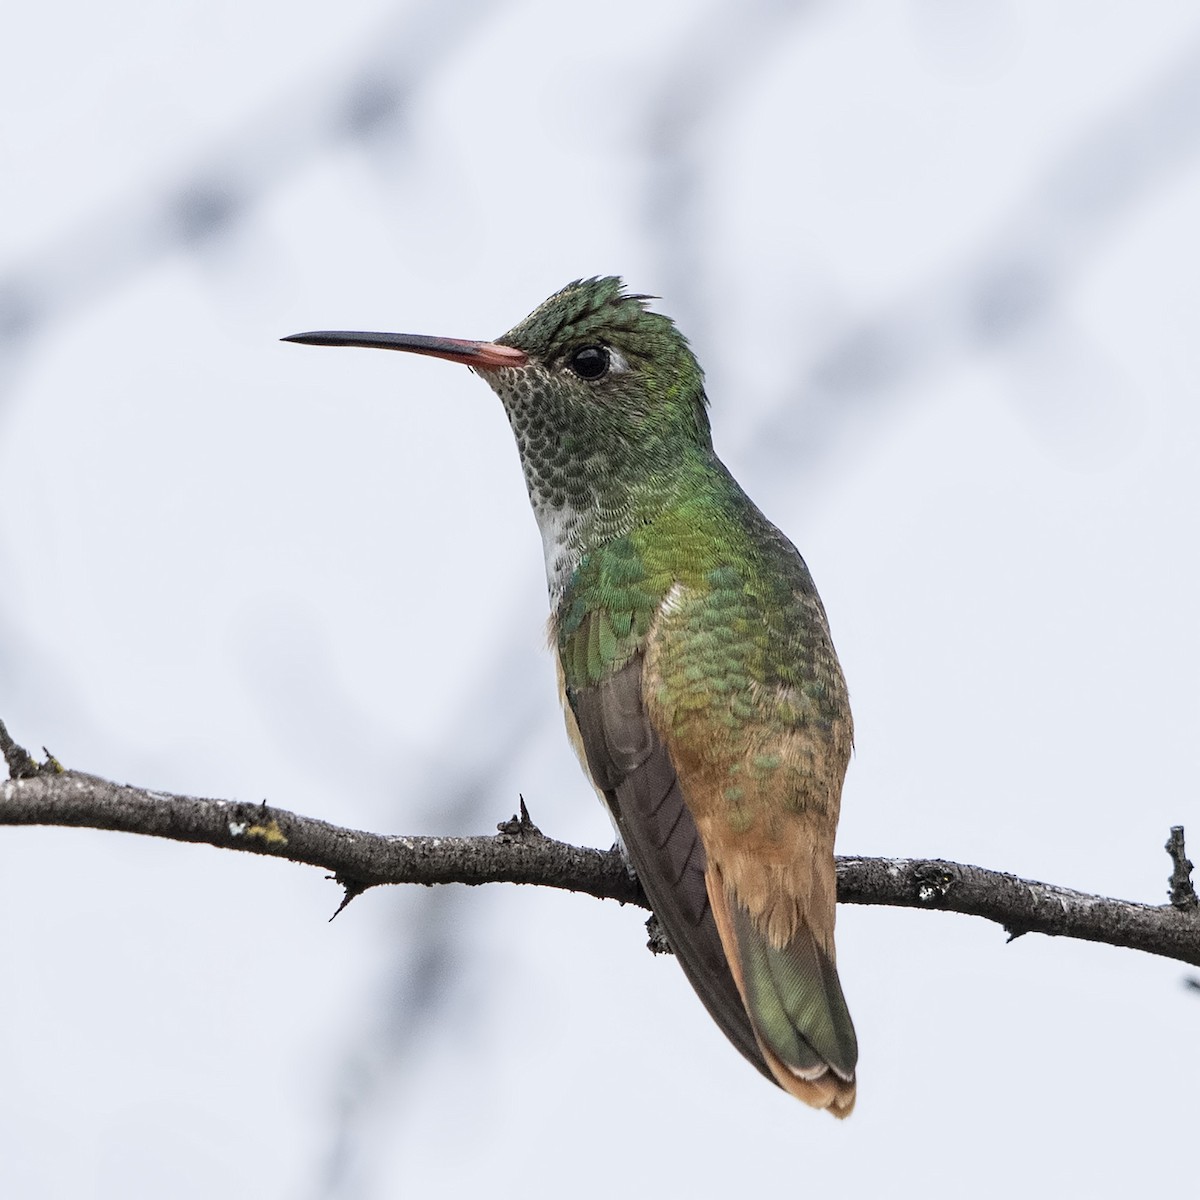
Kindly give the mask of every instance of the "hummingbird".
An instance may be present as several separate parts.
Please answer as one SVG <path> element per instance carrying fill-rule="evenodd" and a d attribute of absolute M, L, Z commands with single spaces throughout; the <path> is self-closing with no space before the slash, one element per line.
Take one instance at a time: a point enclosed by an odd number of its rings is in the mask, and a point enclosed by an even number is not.
<path fill-rule="evenodd" d="M 730 1042 L 764 1075 L 807 1104 L 845 1118 L 855 1103 L 856 1036 L 836 970 L 834 838 L 853 732 L 847 689 L 811 572 L 794 546 L 755 506 L 714 452 L 702 369 L 678 327 L 614 276 L 571 282 L 494 342 L 406 334 L 333 331 L 301 333 L 282 340 L 308 344 L 382 348 L 429 355 L 468 366 L 497 392 L 511 425 L 543 545 L 560 691 L 569 735 L 618 832 L 623 852 L 690 983 Z"/>

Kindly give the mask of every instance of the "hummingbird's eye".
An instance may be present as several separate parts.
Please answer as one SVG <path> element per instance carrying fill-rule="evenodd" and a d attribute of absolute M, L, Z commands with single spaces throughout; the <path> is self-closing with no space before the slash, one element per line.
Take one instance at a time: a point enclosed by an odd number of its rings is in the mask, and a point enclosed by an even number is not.
<path fill-rule="evenodd" d="M 589 345 L 581 348 L 574 353 L 570 360 L 571 369 L 579 376 L 586 380 L 596 380 L 605 374 L 609 368 L 610 358 L 608 349 L 601 346 Z"/>

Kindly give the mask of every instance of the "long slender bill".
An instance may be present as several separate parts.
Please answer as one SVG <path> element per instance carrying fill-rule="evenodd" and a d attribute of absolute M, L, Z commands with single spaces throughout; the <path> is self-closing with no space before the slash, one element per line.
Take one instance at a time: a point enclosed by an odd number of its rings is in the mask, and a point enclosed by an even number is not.
<path fill-rule="evenodd" d="M 491 342 L 395 333 L 340 331 L 314 331 L 288 336 L 281 341 L 323 346 L 349 346 L 395 350 L 436 357 L 478 369 L 491 370 L 524 366 L 529 356 L 521 350 Z"/>

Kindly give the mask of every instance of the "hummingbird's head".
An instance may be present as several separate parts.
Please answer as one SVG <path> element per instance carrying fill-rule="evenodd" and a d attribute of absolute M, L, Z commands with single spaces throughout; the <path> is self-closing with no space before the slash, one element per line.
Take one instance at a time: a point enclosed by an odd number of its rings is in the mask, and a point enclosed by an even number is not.
<path fill-rule="evenodd" d="M 530 497 L 543 534 L 552 591 L 561 590 L 563 573 L 572 569 L 584 545 L 595 538 L 615 536 L 670 501 L 690 468 L 713 455 L 702 372 L 686 341 L 670 319 L 647 308 L 649 297 L 627 293 L 618 277 L 574 281 L 545 301 L 518 325 L 492 343 L 404 334 L 329 332 L 299 334 L 283 340 L 322 345 L 351 345 L 394 349 L 438 357 L 468 365 L 490 384 L 501 398 L 516 439 Z"/>
<path fill-rule="evenodd" d="M 581 453 L 608 458 L 613 469 L 628 461 L 636 469 L 653 469 L 690 448 L 709 451 L 711 442 L 702 372 L 683 335 L 669 318 L 649 310 L 646 296 L 627 293 L 618 277 L 604 277 L 573 282 L 546 300 L 518 325 L 498 339 L 496 345 L 520 350 L 528 357 L 523 365 L 481 371 L 503 400 L 519 442 L 525 426 L 535 426 L 576 446 Z"/>
<path fill-rule="evenodd" d="M 519 442 L 528 427 L 574 447 L 582 454 L 612 457 L 612 466 L 631 458 L 647 468 L 688 449 L 711 450 L 702 372 L 683 335 L 670 319 L 647 308 L 648 296 L 627 293 L 619 277 L 602 277 L 572 282 L 546 300 L 514 328 L 492 343 L 405 334 L 328 331 L 293 335 L 282 340 L 321 345 L 346 345 L 393 349 L 438 357 L 467 365 L 489 382 L 505 404 Z"/>

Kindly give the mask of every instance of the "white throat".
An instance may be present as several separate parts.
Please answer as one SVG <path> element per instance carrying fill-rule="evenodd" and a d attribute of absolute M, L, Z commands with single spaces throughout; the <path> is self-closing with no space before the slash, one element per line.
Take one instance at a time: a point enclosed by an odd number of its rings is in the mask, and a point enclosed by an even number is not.
<path fill-rule="evenodd" d="M 577 568 L 582 557 L 578 536 L 582 522 L 581 514 L 569 507 L 549 507 L 534 500 L 533 508 L 542 538 L 547 585 L 552 610 L 556 608 Z"/>

